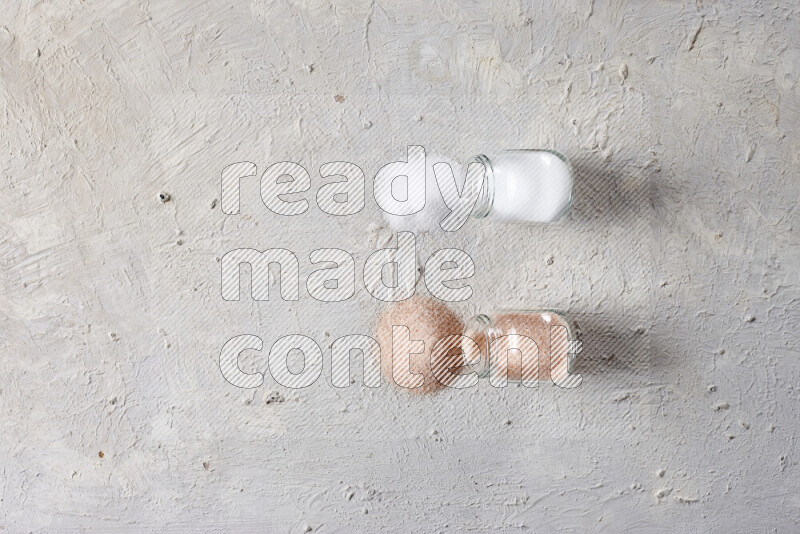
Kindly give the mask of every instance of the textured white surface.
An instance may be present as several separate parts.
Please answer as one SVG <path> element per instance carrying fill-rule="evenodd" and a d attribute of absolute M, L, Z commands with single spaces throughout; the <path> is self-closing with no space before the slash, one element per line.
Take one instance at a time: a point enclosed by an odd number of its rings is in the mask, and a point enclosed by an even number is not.
<path fill-rule="evenodd" d="M 679 2 L 402 2 L 329 1 L 169 2 L 55 0 L 5 3 L 0 21 L 0 262 L 0 526 L 7 531 L 121 530 L 317 532 L 797 530 L 800 508 L 798 466 L 800 247 L 797 241 L 800 151 L 800 8 L 796 2 L 738 2 L 736 8 Z M 271 163 L 287 159 L 305 165 L 317 189 L 322 162 L 353 161 L 371 178 L 379 167 L 402 156 L 410 143 L 459 159 L 504 148 L 555 148 L 572 159 L 579 179 L 573 212 L 558 226 L 525 227 L 472 220 L 455 235 L 427 236 L 417 243 L 421 262 L 442 245 L 463 248 L 475 259 L 474 298 L 456 308 L 464 315 L 499 306 L 563 308 L 580 321 L 585 333 L 584 384 L 576 391 L 479 388 L 419 398 L 389 389 L 332 388 L 327 362 L 323 382 L 299 393 L 268 384 L 247 393 L 224 382 L 216 362 L 223 343 L 235 334 L 258 334 L 267 346 L 286 333 L 307 333 L 327 351 L 333 338 L 366 332 L 378 306 L 359 283 L 354 300 L 339 304 L 319 304 L 302 291 L 298 302 L 225 302 L 220 298 L 218 257 L 236 247 L 286 247 L 298 254 L 304 281 L 311 249 L 336 246 L 352 252 L 360 269 L 369 253 L 392 239 L 371 197 L 359 215 L 334 219 L 312 207 L 295 218 L 272 216 L 259 201 L 257 180 L 244 181 L 242 214 L 226 217 L 218 207 L 220 170 L 232 162 L 253 160 L 261 173 Z M 264 366 L 256 353 L 245 365 Z"/>

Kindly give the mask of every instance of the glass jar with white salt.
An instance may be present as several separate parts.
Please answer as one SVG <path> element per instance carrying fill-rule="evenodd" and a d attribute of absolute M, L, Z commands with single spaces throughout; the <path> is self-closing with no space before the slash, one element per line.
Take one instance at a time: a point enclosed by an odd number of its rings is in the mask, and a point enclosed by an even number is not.
<path fill-rule="evenodd" d="M 482 163 L 485 170 L 483 183 L 477 202 L 472 212 L 472 217 L 509 222 L 528 223 L 545 223 L 558 221 L 568 213 L 572 203 L 573 176 L 572 167 L 566 158 L 557 152 L 549 150 L 518 149 L 502 151 L 493 155 L 480 154 L 471 158 L 470 163 Z"/>

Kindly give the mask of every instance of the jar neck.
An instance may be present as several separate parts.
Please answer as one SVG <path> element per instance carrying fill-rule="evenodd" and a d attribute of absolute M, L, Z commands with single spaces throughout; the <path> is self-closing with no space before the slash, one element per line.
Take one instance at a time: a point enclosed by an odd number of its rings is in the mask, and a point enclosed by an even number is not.
<path fill-rule="evenodd" d="M 472 157 L 468 163 L 467 172 L 469 173 L 470 166 L 475 167 L 475 163 L 481 164 L 478 168 L 483 167 L 483 179 L 479 181 L 479 191 L 477 200 L 471 214 L 475 218 L 484 218 L 488 216 L 492 209 L 494 202 L 495 183 L 494 180 L 494 171 L 490 160 L 486 155 L 480 154 Z M 469 176 L 466 182 L 469 183 Z"/>
<path fill-rule="evenodd" d="M 490 368 L 489 361 L 491 344 L 494 340 L 502 335 L 494 325 L 490 316 L 483 314 L 479 314 L 468 319 L 465 324 L 464 335 L 472 340 L 476 344 L 463 345 L 462 347 L 467 365 L 477 372 L 479 377 L 483 378 L 489 375 Z"/>

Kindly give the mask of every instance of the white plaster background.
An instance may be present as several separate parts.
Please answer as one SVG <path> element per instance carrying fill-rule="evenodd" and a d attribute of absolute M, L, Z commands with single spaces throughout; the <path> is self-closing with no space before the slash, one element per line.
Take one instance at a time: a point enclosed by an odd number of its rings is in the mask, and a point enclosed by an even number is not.
<path fill-rule="evenodd" d="M 344 532 L 796 531 L 800 520 L 798 463 L 800 248 L 796 233 L 800 184 L 800 5 L 796 2 L 683 3 L 679 2 L 387 2 L 341 1 L 166 2 L 53 0 L 4 3 L 0 15 L 0 263 L 0 527 L 8 531 L 177 531 Z M 488 387 L 418 398 L 390 389 L 334 389 L 327 360 L 322 382 L 304 391 L 285 390 L 271 382 L 247 392 L 226 384 L 217 365 L 219 349 L 234 334 L 258 334 L 268 348 L 280 335 L 304 332 L 326 348 L 338 336 L 366 332 L 378 306 L 359 283 L 355 299 L 345 304 L 318 304 L 301 288 L 300 302 L 225 302 L 220 298 L 218 257 L 235 247 L 287 247 L 299 254 L 304 281 L 310 249 L 331 246 L 352 251 L 360 274 L 367 255 L 391 239 L 370 194 L 363 214 L 336 219 L 312 208 L 296 219 L 274 216 L 260 203 L 257 180 L 244 182 L 242 215 L 225 217 L 217 206 L 219 173 L 226 164 L 250 159 L 260 170 L 285 158 L 307 166 L 318 189 L 320 164 L 341 159 L 359 164 L 371 179 L 381 165 L 402 158 L 409 143 L 460 159 L 501 148 L 555 147 L 574 159 L 580 180 L 573 214 L 559 226 L 505 226 L 472 220 L 458 234 L 420 237 L 420 261 L 442 246 L 464 247 L 476 261 L 475 297 L 455 309 L 465 315 L 496 306 L 552 306 L 570 311 L 585 327 L 584 384 L 576 391 Z M 249 356 L 250 369 L 265 365 L 258 354 Z"/>

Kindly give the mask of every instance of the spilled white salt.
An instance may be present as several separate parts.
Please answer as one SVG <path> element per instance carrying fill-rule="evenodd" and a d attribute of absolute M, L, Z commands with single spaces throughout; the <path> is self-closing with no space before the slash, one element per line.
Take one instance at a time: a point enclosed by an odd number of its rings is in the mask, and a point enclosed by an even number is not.
<path fill-rule="evenodd" d="M 383 215 L 388 224 L 396 231 L 407 231 L 415 233 L 441 231 L 440 222 L 451 212 L 444 202 L 437 183 L 433 168 L 436 163 L 446 163 L 450 165 L 457 183 L 461 186 L 463 182 L 463 166 L 451 159 L 437 154 L 426 154 L 425 207 L 415 214 L 401 216 L 388 213 L 384 211 Z M 391 190 L 375 191 L 377 200 L 381 203 L 377 196 L 386 195 L 386 202 L 390 203 Z M 406 196 L 404 192 L 394 191 L 395 197 L 402 198 Z"/>

